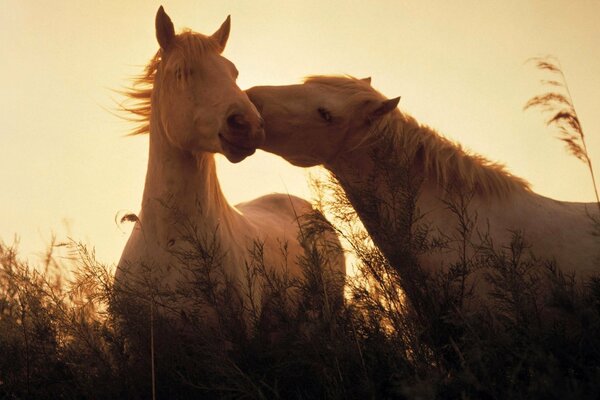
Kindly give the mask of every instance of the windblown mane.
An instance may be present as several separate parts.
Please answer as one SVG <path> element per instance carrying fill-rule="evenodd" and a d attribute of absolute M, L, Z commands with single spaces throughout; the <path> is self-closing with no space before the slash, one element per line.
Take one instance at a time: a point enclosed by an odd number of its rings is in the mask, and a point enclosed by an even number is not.
<path fill-rule="evenodd" d="M 419 123 L 412 117 L 397 110 L 385 116 L 379 123 L 374 125 L 361 143 L 372 142 L 385 137 L 391 139 L 386 144 L 391 143 L 394 148 L 402 149 L 402 154 L 414 155 L 419 154 L 422 158 L 419 162 L 427 179 L 438 184 L 445 189 L 465 189 L 486 197 L 490 196 L 505 197 L 509 194 L 518 191 L 530 191 L 529 183 L 523 179 L 510 174 L 502 164 L 493 162 L 480 155 L 471 154 L 463 149 L 461 145 L 442 136 L 429 127 Z M 370 86 L 370 82 L 349 76 L 313 76 L 306 78 L 305 83 L 324 85 L 347 93 L 349 99 L 348 108 L 350 113 L 362 102 L 370 100 L 379 101 L 386 98 Z"/>
<path fill-rule="evenodd" d="M 425 125 L 421 125 L 411 116 L 397 112 L 386 117 L 387 121 L 382 121 L 384 129 L 379 134 L 391 134 L 393 146 L 401 146 L 407 154 L 419 154 L 421 160 L 416 160 L 423 168 L 426 179 L 436 183 L 446 190 L 456 189 L 470 191 L 485 197 L 505 197 L 512 193 L 522 191 L 530 191 L 530 186 L 527 181 L 508 172 L 503 164 L 491 161 L 481 155 L 468 153 L 461 145 L 442 136 L 433 129 Z"/>
<path fill-rule="evenodd" d="M 125 118 L 137 125 L 130 133 L 130 135 L 144 134 L 150 132 L 150 128 L 149 123 L 152 109 L 151 104 L 154 85 L 160 65 L 163 59 L 162 55 L 163 50 L 159 49 L 144 69 L 143 73 L 132 80 L 132 86 L 120 92 L 126 97 L 126 101 L 120 104 L 120 109 L 128 114 Z M 192 31 L 188 29 L 184 29 L 181 33 L 177 35 L 174 48 L 169 50 L 168 63 L 180 63 L 184 69 L 187 64 L 211 51 L 220 53 L 222 50 L 217 41 L 208 36 Z"/>

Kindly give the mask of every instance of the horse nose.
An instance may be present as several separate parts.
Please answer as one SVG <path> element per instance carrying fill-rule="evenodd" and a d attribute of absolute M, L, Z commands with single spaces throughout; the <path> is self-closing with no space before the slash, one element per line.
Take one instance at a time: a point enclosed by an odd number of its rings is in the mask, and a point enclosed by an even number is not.
<path fill-rule="evenodd" d="M 226 119 L 229 133 L 244 141 L 257 142 L 257 145 L 260 145 L 264 139 L 264 120 L 256 111 L 252 112 L 241 112 L 236 110 L 231 112 Z"/>
<path fill-rule="evenodd" d="M 250 124 L 242 113 L 235 113 L 227 116 L 227 123 L 229 128 L 232 132 L 247 133 L 251 128 Z"/>

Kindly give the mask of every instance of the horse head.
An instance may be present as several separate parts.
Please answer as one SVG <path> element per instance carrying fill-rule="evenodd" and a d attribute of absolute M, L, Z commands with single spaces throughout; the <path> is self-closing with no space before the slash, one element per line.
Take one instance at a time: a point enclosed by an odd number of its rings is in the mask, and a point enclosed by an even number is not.
<path fill-rule="evenodd" d="M 161 6 L 156 14 L 156 35 L 160 48 L 157 57 L 156 74 L 152 96 L 153 111 L 157 113 L 158 123 L 172 145 L 184 151 L 194 153 L 203 152 L 222 153 L 232 162 L 238 162 L 255 152 L 256 148 L 263 144 L 264 134 L 262 118 L 246 95 L 236 84 L 238 72 L 234 64 L 221 55 L 228 40 L 230 29 L 230 18 L 228 17 L 214 34 L 207 36 L 187 30 L 177 35 L 171 20 Z"/>
<path fill-rule="evenodd" d="M 267 138 L 261 148 L 267 151 L 281 156 L 294 165 L 305 167 L 330 163 L 342 152 L 351 150 L 362 144 L 373 124 L 396 108 L 400 98 L 388 100 L 370 86 L 370 78 L 360 79 L 341 77 L 316 76 L 308 78 L 303 84 L 283 86 L 258 86 L 247 90 L 248 96 L 257 107 L 265 121 Z"/>

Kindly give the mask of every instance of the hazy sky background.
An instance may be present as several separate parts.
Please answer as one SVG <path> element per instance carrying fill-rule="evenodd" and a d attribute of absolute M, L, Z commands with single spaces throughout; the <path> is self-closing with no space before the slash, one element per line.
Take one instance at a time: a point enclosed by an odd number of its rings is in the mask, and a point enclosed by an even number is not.
<path fill-rule="evenodd" d="M 53 231 L 61 241 L 68 236 L 95 246 L 100 261 L 116 263 L 132 226 L 116 226 L 115 217 L 118 213 L 139 211 L 147 160 L 148 137 L 124 137 L 132 126 L 110 113 L 121 98 L 111 90 L 126 87 L 131 76 L 138 74 L 158 48 L 154 33 L 154 15 L 162 3 L 178 29 L 186 27 L 209 35 L 231 14 L 232 29 L 225 55 L 240 69 L 239 86 L 245 88 L 259 84 L 290 84 L 310 74 L 349 74 L 359 77 L 372 76 L 372 85 L 389 97 L 402 96 L 400 108 L 472 150 L 507 165 L 510 171 L 529 180 L 537 193 L 560 200 L 593 201 L 593 193 L 585 166 L 566 153 L 555 132 L 544 126 L 544 117 L 537 111 L 522 112 L 523 103 L 542 90 L 537 81 L 545 77 L 524 61 L 531 57 L 552 53 L 560 59 L 587 138 L 591 157 L 600 166 L 600 115 L 598 111 L 600 87 L 600 1 L 382 1 L 224 1 L 46 1 L 0 0 L 0 239 L 10 243 L 18 234 L 23 255 L 33 256 L 42 251 Z M 219 177 L 225 193 L 232 204 L 272 192 L 286 192 L 309 197 L 305 170 L 293 167 L 274 156 L 261 152 L 234 166 L 218 155 Z"/>

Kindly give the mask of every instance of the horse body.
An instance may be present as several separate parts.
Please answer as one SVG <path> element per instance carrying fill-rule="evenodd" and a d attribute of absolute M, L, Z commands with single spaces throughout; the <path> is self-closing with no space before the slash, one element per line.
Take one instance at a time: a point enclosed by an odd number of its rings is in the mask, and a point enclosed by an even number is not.
<path fill-rule="evenodd" d="M 264 139 L 262 121 L 254 106 L 236 84 L 237 71 L 231 62 L 220 55 L 225 46 L 229 33 L 229 18 L 212 37 L 188 31 L 175 35 L 172 22 L 161 7 L 157 13 L 156 26 L 157 38 L 161 48 L 137 83 L 128 95 L 139 103 L 137 107 L 126 109 L 136 114 L 143 125 L 134 133 L 149 133 L 149 159 L 141 210 L 116 271 L 115 281 L 118 288 L 129 293 L 141 289 L 150 290 L 155 300 L 165 293 L 177 294 L 174 301 L 164 300 L 164 310 L 180 311 L 193 304 L 184 288 L 199 284 L 197 274 L 206 272 L 205 277 L 219 285 L 232 282 L 244 310 L 261 308 L 262 302 L 262 287 L 249 272 L 249 267 L 255 260 L 253 249 L 259 245 L 262 249 L 264 266 L 274 272 L 282 272 L 282 264 L 290 267 L 285 270 L 297 279 L 303 275 L 297 261 L 304 251 L 299 239 L 301 233 L 298 218 L 313 209 L 308 202 L 291 196 L 269 195 L 235 207 L 230 206 L 222 192 L 217 178 L 214 153 L 223 153 L 231 162 L 238 162 L 254 152 Z M 331 268 L 339 275 L 345 273 L 343 254 L 339 251 L 331 258 Z M 337 240 L 331 229 L 323 234 L 333 241 Z M 205 266 L 204 272 L 198 270 L 197 265 Z M 283 245 L 288 250 L 285 254 L 280 249 Z"/>
<path fill-rule="evenodd" d="M 206 256 L 215 258 L 213 267 L 222 268 L 224 275 L 240 286 L 242 298 L 246 293 L 247 278 L 245 265 L 262 260 L 254 260 L 250 252 L 258 243 L 264 248 L 264 265 L 283 273 L 283 266 L 292 277 L 302 277 L 302 271 L 296 260 L 305 252 L 298 240 L 300 233 L 300 223 L 298 217 L 313 211 L 309 202 L 292 196 L 272 194 L 232 207 L 222 194 L 217 181 L 213 154 L 205 154 L 189 161 L 198 164 L 198 168 L 183 168 L 177 163 L 167 163 L 174 179 L 159 179 L 149 170 L 139 219 L 123 252 L 116 276 L 117 282 L 139 280 L 150 286 L 157 285 L 163 292 L 175 291 L 184 282 L 193 282 L 192 270 L 182 267 L 181 255 L 188 251 L 191 255 L 200 256 L 200 251 L 194 250 L 194 246 L 200 244 L 205 250 L 215 252 Z M 259 306 L 262 302 L 261 293 L 259 289 L 252 293 L 253 297 L 245 300 Z M 336 268 L 340 271 L 343 267 L 343 261 L 338 258 Z M 288 253 L 284 255 L 281 248 L 285 245 Z M 149 162 L 157 161 L 150 157 Z"/>
<path fill-rule="evenodd" d="M 414 207 L 414 214 L 411 219 L 413 231 L 418 227 L 427 227 L 433 236 L 444 235 L 447 245 L 419 255 L 420 265 L 431 274 L 445 269 L 460 259 L 459 243 L 461 239 L 459 217 L 467 217 L 473 225 L 469 228 L 472 243 L 476 246 L 485 242 L 496 250 L 506 250 L 515 232 L 523 233 L 529 255 L 555 262 L 566 273 L 576 272 L 579 278 L 588 278 L 598 271 L 597 258 L 600 254 L 599 239 L 593 235 L 594 227 L 591 217 L 596 209 L 596 205 L 592 203 L 562 202 L 536 194 L 523 187 L 500 196 L 478 193 L 467 193 L 468 198 L 464 204 L 459 203 L 464 199 L 452 197 L 444 187 L 435 182 L 424 180 L 420 186 L 414 188 L 416 196 L 414 205 L 401 196 L 392 197 L 389 191 L 389 183 L 373 177 L 381 173 L 381 166 L 372 165 L 371 147 L 370 151 L 358 150 L 348 154 L 347 162 L 340 160 L 328 166 L 341 184 L 354 206 L 358 205 L 357 212 L 371 235 L 383 251 L 387 248 L 389 238 L 394 238 L 394 245 L 415 233 L 405 230 L 406 226 L 390 226 L 388 222 L 399 218 Z M 365 201 L 383 202 L 384 208 L 375 212 L 360 212 Z M 457 202 L 464 207 L 464 215 L 457 215 Z M 391 160 L 383 164 L 390 166 L 394 164 Z M 365 191 L 374 194 L 365 198 Z M 379 236 L 383 236 L 381 240 L 375 240 Z"/>
<path fill-rule="evenodd" d="M 507 250 L 514 232 L 521 232 L 533 256 L 554 261 L 565 273 L 575 273 L 577 278 L 585 279 L 599 272 L 598 258 L 600 251 L 599 238 L 593 235 L 594 226 L 592 218 L 598 218 L 596 204 L 561 202 L 533 193 L 525 181 L 511 175 L 501 166 L 478 156 L 470 155 L 461 148 L 397 109 L 398 98 L 389 100 L 370 87 L 370 80 L 361 80 L 348 77 L 324 77 L 316 76 L 299 85 L 254 87 L 246 92 L 264 117 L 267 136 L 262 148 L 281 156 L 295 165 L 308 166 L 323 164 L 338 180 L 373 240 L 391 263 L 401 270 L 408 267 L 406 261 L 419 228 L 445 241 L 445 245 L 433 251 L 419 252 L 417 257 L 422 268 L 430 273 L 444 272 L 465 257 L 477 257 L 477 245 L 463 253 L 465 237 L 460 232 L 468 228 L 467 238 L 474 243 L 478 241 L 494 246 L 496 250 Z M 475 274 L 474 279 L 484 278 Z"/>

